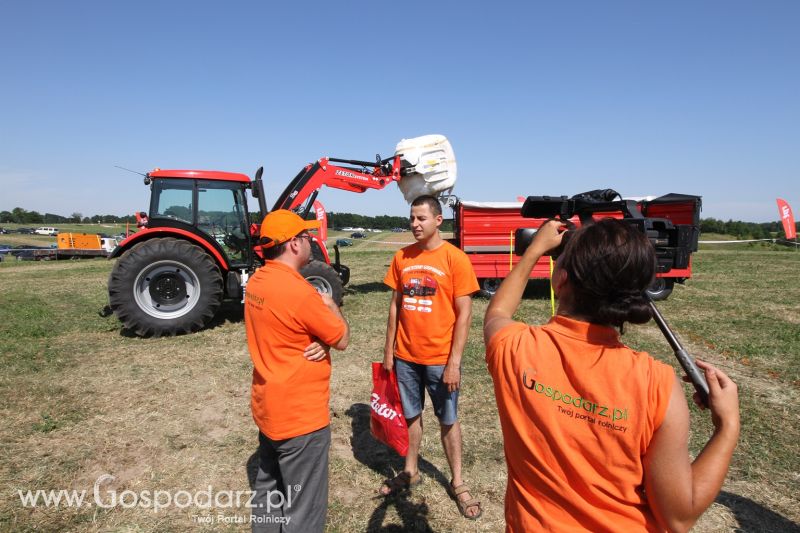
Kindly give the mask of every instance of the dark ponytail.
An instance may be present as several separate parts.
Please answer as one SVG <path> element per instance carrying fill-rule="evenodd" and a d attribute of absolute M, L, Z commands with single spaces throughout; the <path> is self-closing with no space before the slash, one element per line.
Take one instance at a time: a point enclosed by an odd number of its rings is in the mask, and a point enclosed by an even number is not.
<path fill-rule="evenodd" d="M 572 312 L 595 323 L 622 327 L 625 321 L 637 324 L 645 323 L 652 318 L 651 311 L 643 291 L 654 281 L 656 262 L 655 249 L 644 234 L 636 228 L 619 220 L 608 218 L 582 227 L 572 235 L 558 261 L 558 266 L 567 273 L 573 290 Z"/>

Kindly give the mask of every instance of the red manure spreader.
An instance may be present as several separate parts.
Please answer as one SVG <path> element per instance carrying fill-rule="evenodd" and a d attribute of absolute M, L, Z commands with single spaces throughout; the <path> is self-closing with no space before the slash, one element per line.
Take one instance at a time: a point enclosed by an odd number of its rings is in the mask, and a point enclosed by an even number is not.
<path fill-rule="evenodd" d="M 682 283 L 691 276 L 691 253 L 697 250 L 701 201 L 700 197 L 681 194 L 669 194 L 658 197 L 623 199 L 612 189 L 579 194 L 573 197 L 529 197 L 527 202 L 535 201 L 541 207 L 536 214 L 523 213 L 524 202 L 474 202 L 455 199 L 451 203 L 454 213 L 454 243 L 468 255 L 484 292 L 491 295 L 496 291 L 500 283 L 520 259 L 515 253 L 515 231 L 525 228 L 536 229 L 548 219 L 557 216 L 578 226 L 592 219 L 611 217 L 629 220 L 640 225 L 656 248 L 658 260 L 657 278 L 648 291 L 653 300 L 663 300 L 669 296 L 675 283 Z M 530 278 L 550 278 L 550 259 L 545 256 L 534 267 Z"/>

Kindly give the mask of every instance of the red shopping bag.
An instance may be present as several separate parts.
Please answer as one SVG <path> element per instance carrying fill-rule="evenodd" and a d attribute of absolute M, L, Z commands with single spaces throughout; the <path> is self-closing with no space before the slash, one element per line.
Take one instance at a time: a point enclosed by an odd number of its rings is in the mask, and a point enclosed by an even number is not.
<path fill-rule="evenodd" d="M 371 408 L 371 418 L 370 422 L 371 434 L 377 439 L 395 449 L 402 456 L 406 456 L 408 449 L 408 430 L 404 416 L 395 373 L 385 370 L 380 362 L 372 362 L 373 388 L 370 402 Z"/>

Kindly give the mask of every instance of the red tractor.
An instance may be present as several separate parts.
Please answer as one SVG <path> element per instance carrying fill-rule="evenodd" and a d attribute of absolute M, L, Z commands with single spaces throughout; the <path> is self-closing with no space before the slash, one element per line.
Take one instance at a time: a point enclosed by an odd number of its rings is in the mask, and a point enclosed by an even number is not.
<path fill-rule="evenodd" d="M 213 318 L 224 299 L 242 299 L 247 279 L 263 262 L 260 248 L 256 244 L 260 221 L 268 209 L 259 168 L 252 182 L 246 175 L 226 172 L 187 170 L 156 170 L 145 175 L 144 183 L 152 188 L 149 211 L 140 217 L 147 221 L 141 230 L 123 240 L 109 257 L 118 259 L 110 275 L 108 286 L 110 307 L 126 328 L 141 336 L 167 336 L 200 330 Z M 323 158 L 303 168 L 276 201 L 272 209 L 293 209 L 306 219 L 311 210 L 320 188 L 325 186 L 361 193 L 369 189 L 382 189 L 403 176 L 409 165 L 396 155 L 386 159 L 376 158 L 376 162 Z M 334 247 L 336 259 L 332 264 L 324 243 L 316 236 L 312 241 L 313 259 L 301 272 L 319 291 L 331 294 L 335 301 L 341 301 L 343 288 L 349 279 L 349 269 L 339 262 L 338 247 Z M 249 213 L 246 198 L 248 190 L 258 201 L 260 213 Z"/>

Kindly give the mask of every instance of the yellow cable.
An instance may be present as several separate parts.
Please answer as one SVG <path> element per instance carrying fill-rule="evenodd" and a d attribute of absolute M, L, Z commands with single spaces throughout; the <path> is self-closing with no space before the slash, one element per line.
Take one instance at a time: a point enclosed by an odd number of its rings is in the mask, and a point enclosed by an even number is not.
<path fill-rule="evenodd" d="M 513 266 L 513 236 L 514 234 L 512 230 L 510 233 L 510 240 L 509 261 L 509 272 L 512 270 Z"/>

